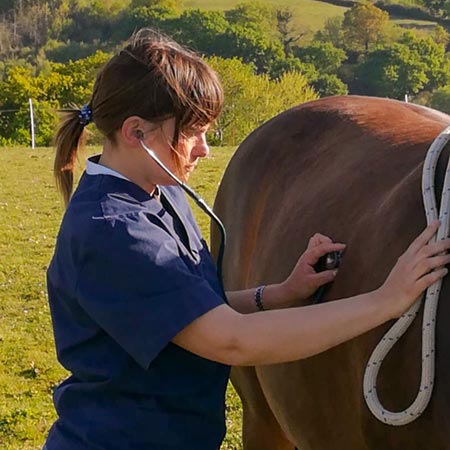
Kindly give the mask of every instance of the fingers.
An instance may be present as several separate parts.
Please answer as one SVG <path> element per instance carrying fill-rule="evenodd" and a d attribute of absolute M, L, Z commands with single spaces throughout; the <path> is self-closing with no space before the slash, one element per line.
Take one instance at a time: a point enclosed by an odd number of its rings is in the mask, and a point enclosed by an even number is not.
<path fill-rule="evenodd" d="M 321 244 L 328 242 L 333 242 L 329 237 L 324 235 L 324 234 L 317 233 L 309 239 L 308 245 L 307 249 L 309 250 L 311 248 L 316 247 Z"/>
<path fill-rule="evenodd" d="M 423 260 L 418 264 L 417 268 L 417 276 L 418 278 L 425 274 L 435 269 L 440 268 L 445 265 L 450 264 L 450 254 L 441 255 L 428 258 Z"/>
<path fill-rule="evenodd" d="M 308 264 L 314 265 L 318 261 L 320 257 L 334 251 L 343 251 L 346 247 L 346 245 L 341 243 L 330 243 L 326 242 L 315 247 L 309 249 L 306 254 L 308 258 Z"/>
<path fill-rule="evenodd" d="M 315 233 L 310 239 L 307 248 L 309 249 L 317 246 L 324 243 L 332 243 L 332 239 L 325 235 L 319 233 Z"/>
<path fill-rule="evenodd" d="M 424 230 L 412 243 L 409 247 L 408 250 L 412 252 L 417 253 L 422 247 L 426 245 L 435 234 L 439 228 L 440 222 L 438 221 L 434 221 L 424 229 Z"/>
<path fill-rule="evenodd" d="M 443 239 L 433 243 L 423 246 L 421 250 L 418 251 L 425 257 L 428 257 L 439 254 L 445 252 L 450 249 L 450 239 Z"/>
<path fill-rule="evenodd" d="M 319 243 L 327 243 L 325 242 L 331 243 L 332 241 L 333 240 L 329 237 L 320 233 L 315 233 L 310 240 L 313 240 Z"/>
<path fill-rule="evenodd" d="M 442 268 L 431 272 L 424 276 L 419 280 L 418 281 L 418 287 L 420 291 L 423 291 L 439 280 L 444 277 L 448 274 L 448 269 L 446 268 Z"/>

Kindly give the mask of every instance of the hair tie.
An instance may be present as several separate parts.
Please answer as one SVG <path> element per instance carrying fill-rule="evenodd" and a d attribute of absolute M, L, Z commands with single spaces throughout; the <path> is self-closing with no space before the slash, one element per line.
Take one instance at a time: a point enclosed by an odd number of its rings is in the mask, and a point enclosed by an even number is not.
<path fill-rule="evenodd" d="M 92 122 L 92 117 L 93 115 L 91 107 L 87 104 L 83 105 L 78 116 L 79 120 L 79 123 L 84 126 L 85 126 Z"/>

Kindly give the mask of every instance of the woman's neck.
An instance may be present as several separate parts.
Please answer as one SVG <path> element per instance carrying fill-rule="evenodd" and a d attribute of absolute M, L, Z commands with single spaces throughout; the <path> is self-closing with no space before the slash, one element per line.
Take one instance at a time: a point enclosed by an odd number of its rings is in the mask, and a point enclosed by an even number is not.
<path fill-rule="evenodd" d="M 125 151 L 116 147 L 114 148 L 109 144 L 105 144 L 100 158 L 98 163 L 119 173 L 143 189 L 150 194 L 154 194 L 156 187 L 156 183 L 151 182 L 143 169 L 142 164 L 137 158 L 133 158 L 133 149 Z"/>

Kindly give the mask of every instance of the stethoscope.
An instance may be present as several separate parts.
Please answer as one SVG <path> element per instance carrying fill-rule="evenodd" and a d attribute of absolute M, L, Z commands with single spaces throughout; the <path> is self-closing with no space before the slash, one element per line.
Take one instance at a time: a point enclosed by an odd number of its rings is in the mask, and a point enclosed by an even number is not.
<path fill-rule="evenodd" d="M 156 163 L 183 189 L 195 202 L 218 226 L 221 233 L 221 241 L 218 254 L 217 263 L 217 274 L 223 292 L 225 293 L 223 286 L 222 273 L 222 269 L 223 259 L 226 242 L 226 231 L 224 226 L 220 219 L 199 195 L 191 188 L 183 182 L 165 166 L 152 149 L 147 146 L 143 141 L 143 135 L 141 131 L 138 136 L 141 146 Z M 342 258 L 342 252 L 335 251 L 327 254 L 320 258 L 318 263 L 314 267 L 316 272 L 338 268 Z M 321 286 L 316 292 L 313 297 L 313 303 L 317 303 L 321 302 L 326 286 Z"/>
<path fill-rule="evenodd" d="M 156 163 L 194 200 L 198 207 L 204 211 L 218 226 L 221 234 L 221 240 L 217 260 L 217 274 L 223 292 L 224 292 L 222 276 L 222 269 L 223 259 L 226 242 L 226 233 L 224 225 L 219 218 L 200 196 L 190 187 L 182 181 L 165 166 L 160 159 L 156 156 L 155 152 L 144 143 L 142 132 L 139 132 L 138 136 L 141 146 Z"/>

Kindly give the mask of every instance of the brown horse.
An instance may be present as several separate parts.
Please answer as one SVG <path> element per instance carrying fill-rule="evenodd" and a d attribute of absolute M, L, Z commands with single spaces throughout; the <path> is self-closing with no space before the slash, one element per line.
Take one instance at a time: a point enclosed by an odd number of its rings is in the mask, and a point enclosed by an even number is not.
<path fill-rule="evenodd" d="M 349 96 L 322 99 L 288 110 L 258 128 L 240 146 L 227 168 L 216 199 L 215 208 L 227 227 L 228 241 L 224 263 L 224 282 L 226 289 L 240 289 L 281 281 L 289 274 L 311 235 L 320 232 L 348 245 L 337 279 L 326 292 L 324 301 L 351 296 L 377 288 L 382 283 L 398 257 L 426 224 L 421 193 L 421 172 L 427 149 L 435 138 L 450 122 L 450 116 L 425 108 L 392 100 Z M 364 450 L 446 450 L 450 448 L 450 312 L 450 277 L 443 282 L 436 331 L 437 352 L 435 388 L 431 402 L 423 415 L 413 423 L 402 427 L 383 425 L 371 415 L 363 400 L 362 383 L 365 365 L 373 349 L 391 324 L 387 324 L 354 340 L 311 358 L 286 364 L 232 369 L 232 380 L 243 401 L 243 437 L 245 450 Z M 409 330 L 384 361 L 379 378 L 379 395 L 383 404 L 392 411 L 406 409 L 416 396 L 420 378 L 421 318 L 417 318 Z M 436 189 L 439 201 L 449 150 L 445 148 L 438 164 Z M 218 235 L 213 228 L 213 249 L 217 248 Z"/>

